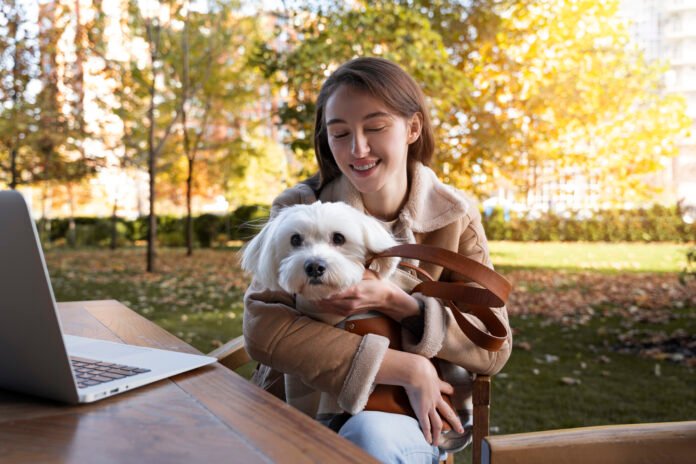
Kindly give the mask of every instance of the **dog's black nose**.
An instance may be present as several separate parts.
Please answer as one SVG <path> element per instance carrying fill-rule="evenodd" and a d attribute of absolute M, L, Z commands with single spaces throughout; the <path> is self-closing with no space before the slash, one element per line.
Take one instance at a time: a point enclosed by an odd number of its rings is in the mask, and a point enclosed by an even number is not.
<path fill-rule="evenodd" d="M 309 277 L 316 278 L 322 276 L 326 270 L 327 265 L 325 261 L 320 259 L 311 259 L 306 261 L 305 260 L 304 268 L 306 273 Z"/>

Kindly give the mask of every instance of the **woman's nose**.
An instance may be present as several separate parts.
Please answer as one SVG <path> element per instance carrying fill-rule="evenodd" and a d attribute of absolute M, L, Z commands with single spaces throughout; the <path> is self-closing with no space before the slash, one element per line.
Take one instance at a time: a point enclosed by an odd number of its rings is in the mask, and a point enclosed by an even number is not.
<path fill-rule="evenodd" d="M 355 157 L 363 157 L 369 153 L 369 146 L 366 137 L 362 134 L 355 134 L 352 139 L 351 154 Z"/>

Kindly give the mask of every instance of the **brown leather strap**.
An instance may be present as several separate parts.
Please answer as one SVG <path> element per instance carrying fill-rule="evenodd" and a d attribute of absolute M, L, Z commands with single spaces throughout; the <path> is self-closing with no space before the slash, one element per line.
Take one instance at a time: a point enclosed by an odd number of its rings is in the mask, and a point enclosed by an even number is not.
<path fill-rule="evenodd" d="M 394 385 L 378 384 L 373 390 L 364 409 L 409 415 L 417 419 L 407 394 L 403 387 Z M 390 340 L 389 348 L 402 350 L 401 335 L 401 326 L 391 318 L 384 316 L 376 316 L 363 319 L 348 320 L 345 324 L 345 330 L 363 336 L 369 333 L 384 336 Z M 442 394 L 443 398 L 454 410 L 450 396 Z M 443 420 L 443 431 L 452 429 L 447 421 Z M 441 373 L 436 359 L 432 359 L 440 378 Z"/>
<path fill-rule="evenodd" d="M 511 284 L 499 274 L 482 264 L 457 253 L 429 245 L 403 244 L 388 249 L 372 258 L 396 257 L 416 259 L 437 265 L 459 274 L 482 286 L 483 288 L 470 287 L 463 282 L 443 282 L 427 280 L 430 276 L 419 268 L 406 262 L 400 264 L 418 271 L 426 277 L 426 281 L 419 284 L 413 289 L 414 293 L 418 292 L 428 296 L 443 299 L 450 308 L 458 325 L 464 334 L 477 345 L 489 351 L 499 351 L 508 336 L 507 328 L 489 307 L 504 307 L 511 289 Z M 462 310 L 455 302 L 465 303 L 469 313 L 475 316 L 481 321 L 488 332 L 483 331 L 462 315 Z"/>

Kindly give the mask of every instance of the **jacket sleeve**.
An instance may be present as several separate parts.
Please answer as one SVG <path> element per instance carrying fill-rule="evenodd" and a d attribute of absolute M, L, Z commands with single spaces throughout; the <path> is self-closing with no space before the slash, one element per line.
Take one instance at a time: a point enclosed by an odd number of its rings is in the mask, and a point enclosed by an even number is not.
<path fill-rule="evenodd" d="M 261 287 L 253 281 L 244 297 L 243 331 L 246 349 L 252 358 L 285 373 L 299 377 L 307 386 L 334 396 L 341 408 L 353 414 L 363 409 L 372 390 L 377 372 L 388 347 L 388 338 L 376 335 L 359 336 L 304 316 L 295 310 L 295 301 L 293 296 L 281 291 L 272 291 Z M 272 212 L 285 205 L 303 202 L 303 198 L 287 191 L 274 203 Z"/>
<path fill-rule="evenodd" d="M 506 307 L 490 308 L 507 328 L 508 338 L 498 352 L 490 352 L 476 345 L 461 331 L 449 307 L 444 307 L 439 300 L 419 294 L 413 295 L 425 303 L 423 336 L 419 339 L 404 331 L 404 347 L 409 351 L 428 357 L 438 357 L 477 373 L 491 375 L 500 371 L 509 358 L 512 346 L 512 337 Z M 469 208 L 466 217 L 462 219 L 462 230 L 457 245 L 459 253 L 493 268 L 489 253 L 487 241 L 478 209 L 473 203 Z M 474 316 L 466 313 L 463 315 L 480 329 L 485 330 L 482 322 Z M 445 280 L 462 280 L 463 276 L 445 274 L 440 279 Z"/>

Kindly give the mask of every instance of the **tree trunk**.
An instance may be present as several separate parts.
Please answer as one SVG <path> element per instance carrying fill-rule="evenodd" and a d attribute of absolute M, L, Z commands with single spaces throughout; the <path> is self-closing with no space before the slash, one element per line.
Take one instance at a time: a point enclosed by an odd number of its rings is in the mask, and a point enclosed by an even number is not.
<path fill-rule="evenodd" d="M 155 209 L 156 191 L 156 160 L 155 137 L 155 104 L 156 82 L 157 72 L 155 66 L 158 51 L 157 45 L 159 30 L 159 26 L 155 25 L 154 37 L 152 23 L 148 21 L 147 28 L 150 45 L 152 76 L 152 80 L 150 84 L 149 95 L 150 99 L 147 117 L 149 125 L 148 130 L 148 162 L 149 184 L 149 207 L 147 259 L 147 272 L 155 272 L 157 222 Z"/>
<path fill-rule="evenodd" d="M 187 256 L 192 256 L 193 252 L 193 235 L 192 212 L 192 191 L 194 160 L 195 155 L 192 151 L 188 134 L 186 104 L 188 99 L 189 85 L 189 53 L 188 30 L 189 15 L 188 5 L 186 5 L 187 11 L 184 23 L 182 38 L 183 61 L 182 66 L 182 89 L 181 106 L 180 110 L 182 119 L 182 125 L 184 148 L 188 163 L 188 170 L 186 182 L 186 201 L 187 207 L 186 230 L 186 236 Z"/>
<path fill-rule="evenodd" d="M 186 232 L 187 256 L 192 256 L 193 250 L 193 232 L 192 209 L 192 186 L 193 176 L 194 160 L 190 158 L 188 160 L 188 174 L 186 183 L 187 185 L 186 199 L 187 207 Z"/>
<path fill-rule="evenodd" d="M 48 218 L 48 208 L 49 210 L 48 201 L 49 201 L 48 194 L 48 188 L 47 181 L 44 180 L 42 187 L 42 214 L 40 222 L 41 222 L 41 231 L 42 241 L 46 246 L 50 241 L 50 236 L 51 226 L 50 222 Z"/>
<path fill-rule="evenodd" d="M 15 190 L 18 184 L 17 160 L 18 152 L 17 148 L 13 147 L 10 151 L 10 171 L 11 175 L 9 187 L 13 190 Z"/>
<path fill-rule="evenodd" d="M 156 242 L 157 224 L 155 208 L 156 182 L 155 184 L 156 169 L 154 145 L 154 78 L 153 80 L 150 107 L 148 111 L 149 129 L 149 153 L 148 162 L 149 184 L 149 208 L 148 231 L 147 264 L 147 272 L 155 272 L 155 248 Z"/>
<path fill-rule="evenodd" d="M 73 248 L 76 246 L 76 229 L 74 209 L 74 199 L 72 185 L 71 183 L 68 183 L 67 188 L 68 192 L 69 204 L 70 208 L 69 225 L 67 236 L 68 241 L 68 245 Z"/>
<path fill-rule="evenodd" d="M 118 202 L 116 199 L 113 204 L 111 222 L 111 234 L 110 249 L 114 251 L 117 247 L 117 216 Z"/>

